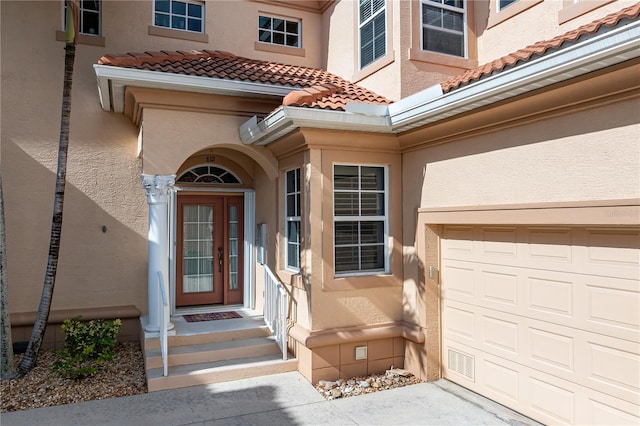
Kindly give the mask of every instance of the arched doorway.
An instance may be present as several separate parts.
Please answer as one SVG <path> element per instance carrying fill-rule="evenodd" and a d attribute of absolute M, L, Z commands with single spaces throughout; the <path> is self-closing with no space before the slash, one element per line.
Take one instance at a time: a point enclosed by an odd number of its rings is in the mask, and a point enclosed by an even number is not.
<path fill-rule="evenodd" d="M 251 259 L 254 222 L 252 178 L 236 163 L 224 157 L 195 155 L 184 163 L 177 174 L 173 204 L 173 235 L 174 247 L 173 260 L 175 309 L 186 309 L 190 307 L 242 304 L 250 308 L 252 304 L 252 264 Z"/>

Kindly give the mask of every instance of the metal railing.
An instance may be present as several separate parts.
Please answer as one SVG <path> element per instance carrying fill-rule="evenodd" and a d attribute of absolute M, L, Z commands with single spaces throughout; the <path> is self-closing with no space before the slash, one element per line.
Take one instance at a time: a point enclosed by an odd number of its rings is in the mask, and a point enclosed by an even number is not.
<path fill-rule="evenodd" d="M 157 272 L 160 298 L 159 309 L 159 335 L 161 354 L 163 365 L 163 376 L 168 376 L 168 322 L 166 316 L 166 308 L 168 305 L 168 301 L 164 285 L 163 274 L 159 271 Z"/>
<path fill-rule="evenodd" d="M 275 337 L 276 341 L 282 352 L 283 356 L 283 360 L 287 360 L 288 355 L 287 346 L 287 320 L 288 294 L 285 289 L 284 286 L 266 264 L 264 264 L 265 273 L 264 292 L 265 296 L 264 305 L 264 319 L 271 332 Z"/>

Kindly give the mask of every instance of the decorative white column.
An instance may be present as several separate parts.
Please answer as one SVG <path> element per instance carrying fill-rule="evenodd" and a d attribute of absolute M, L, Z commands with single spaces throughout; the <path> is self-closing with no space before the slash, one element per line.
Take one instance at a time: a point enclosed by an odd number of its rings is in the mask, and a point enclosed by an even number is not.
<path fill-rule="evenodd" d="M 147 192 L 147 199 L 149 206 L 148 251 L 148 321 L 144 326 L 145 331 L 156 332 L 160 330 L 159 323 L 160 293 L 157 272 L 161 272 L 164 282 L 165 293 L 169 298 L 168 237 L 168 219 L 169 215 L 168 204 L 170 191 L 175 182 L 175 175 L 160 175 L 142 174 L 142 186 Z M 165 307 L 165 318 L 170 319 L 169 307 Z M 169 321 L 169 329 L 174 327 Z"/>

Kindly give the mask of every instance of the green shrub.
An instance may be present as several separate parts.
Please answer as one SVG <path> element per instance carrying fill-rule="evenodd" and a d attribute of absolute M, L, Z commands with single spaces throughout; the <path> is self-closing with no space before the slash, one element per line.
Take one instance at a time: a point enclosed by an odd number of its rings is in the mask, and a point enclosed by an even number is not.
<path fill-rule="evenodd" d="M 117 319 L 113 321 L 92 320 L 87 322 L 81 322 L 81 318 L 78 316 L 64 321 L 61 328 L 65 335 L 65 342 L 63 347 L 56 352 L 59 358 L 54 364 L 53 371 L 63 377 L 74 379 L 80 379 L 95 374 L 99 367 L 113 358 L 114 351 L 121 325 L 121 320 Z"/>

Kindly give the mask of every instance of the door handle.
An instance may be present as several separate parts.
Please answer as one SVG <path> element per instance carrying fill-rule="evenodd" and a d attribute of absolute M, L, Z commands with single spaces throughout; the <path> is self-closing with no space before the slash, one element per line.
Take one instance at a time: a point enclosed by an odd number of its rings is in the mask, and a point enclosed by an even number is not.
<path fill-rule="evenodd" d="M 219 272 L 222 272 L 223 260 L 223 249 L 222 247 L 218 247 L 218 258 L 219 268 Z"/>

